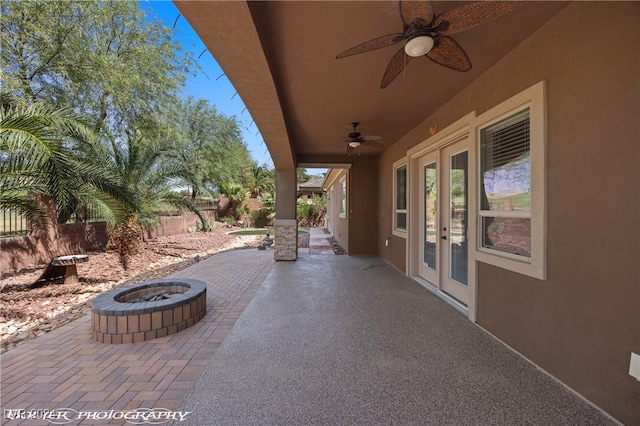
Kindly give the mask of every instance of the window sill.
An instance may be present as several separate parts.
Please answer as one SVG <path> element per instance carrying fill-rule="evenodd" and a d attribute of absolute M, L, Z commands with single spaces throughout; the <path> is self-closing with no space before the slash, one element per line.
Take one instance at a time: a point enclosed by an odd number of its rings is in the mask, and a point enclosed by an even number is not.
<path fill-rule="evenodd" d="M 505 254 L 493 252 L 489 253 L 481 249 L 477 249 L 475 253 L 475 260 L 503 269 L 531 277 L 540 280 L 546 280 L 546 271 L 542 262 L 537 262 L 532 258 L 524 258 L 520 256 Z"/>
<path fill-rule="evenodd" d="M 393 229 L 392 232 L 393 235 L 402 238 L 407 239 L 407 230 Z"/>

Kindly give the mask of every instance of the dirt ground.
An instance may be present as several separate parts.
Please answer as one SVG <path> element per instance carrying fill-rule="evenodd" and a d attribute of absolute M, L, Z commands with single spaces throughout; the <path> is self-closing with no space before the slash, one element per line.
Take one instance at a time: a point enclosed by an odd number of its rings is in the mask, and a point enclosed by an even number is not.
<path fill-rule="evenodd" d="M 12 348 L 21 341 L 39 336 L 81 316 L 90 310 L 90 301 L 101 292 L 129 283 L 165 277 L 194 263 L 197 257 L 203 259 L 213 254 L 235 248 L 256 247 L 263 237 L 257 236 L 235 236 L 226 234 L 233 229 L 226 228 L 223 224 L 218 224 L 214 231 L 205 233 L 192 233 L 158 238 L 145 242 L 144 252 L 131 258 L 129 269 L 124 271 L 116 252 L 90 252 L 88 262 L 77 265 L 80 283 L 72 285 L 64 285 L 62 280 L 54 280 L 43 285 L 31 286 L 38 280 L 46 265 L 36 268 L 3 274 L 0 286 L 0 348 L 2 352 Z"/>

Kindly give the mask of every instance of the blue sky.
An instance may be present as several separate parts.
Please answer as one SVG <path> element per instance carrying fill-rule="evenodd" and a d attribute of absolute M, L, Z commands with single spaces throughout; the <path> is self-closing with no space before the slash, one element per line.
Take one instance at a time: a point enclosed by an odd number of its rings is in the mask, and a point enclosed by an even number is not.
<path fill-rule="evenodd" d="M 267 164 L 271 169 L 273 165 L 271 158 L 260 134 L 242 100 L 226 76 L 220 76 L 224 73 L 211 54 L 207 51 L 203 52 L 206 48 L 195 32 L 184 17 L 180 17 L 176 22 L 179 12 L 171 1 L 157 1 L 141 0 L 140 7 L 148 13 L 150 8 L 155 16 L 160 19 L 169 27 L 173 27 L 175 21 L 176 38 L 186 51 L 191 51 L 197 59 L 202 71 L 197 76 L 189 78 L 183 92 L 185 97 L 190 95 L 197 99 L 201 98 L 206 99 L 221 113 L 229 117 L 235 116 L 240 124 L 243 138 L 255 161 L 260 165 Z"/>

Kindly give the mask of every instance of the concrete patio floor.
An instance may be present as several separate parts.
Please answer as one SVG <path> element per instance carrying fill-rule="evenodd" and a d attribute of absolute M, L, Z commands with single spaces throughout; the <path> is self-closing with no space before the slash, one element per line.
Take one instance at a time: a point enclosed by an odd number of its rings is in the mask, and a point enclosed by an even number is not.
<path fill-rule="evenodd" d="M 377 425 L 381 424 L 442 425 L 603 425 L 616 423 L 474 325 L 452 308 L 416 283 L 375 257 L 323 256 L 302 256 L 295 262 L 277 262 L 253 299 L 180 407 L 181 411 L 189 411 L 189 425 Z"/>
<path fill-rule="evenodd" d="M 217 425 L 468 424 L 532 424 L 557 425 L 616 424 L 601 413 L 498 342 L 432 294 L 376 257 L 360 257 L 302 254 L 296 262 L 273 262 L 273 251 L 239 250 L 215 255 L 174 275 L 206 281 L 208 312 L 201 322 L 179 333 L 146 342 L 118 345 L 99 344 L 91 339 L 89 315 L 2 354 L 2 409 L 52 409 L 66 407 L 77 411 L 163 408 L 190 412 L 182 425 Z M 51 423 L 42 420 L 20 421 L 3 419 L 2 425 L 45 425 Z M 124 420 L 86 420 L 67 424 L 124 424 Z"/>

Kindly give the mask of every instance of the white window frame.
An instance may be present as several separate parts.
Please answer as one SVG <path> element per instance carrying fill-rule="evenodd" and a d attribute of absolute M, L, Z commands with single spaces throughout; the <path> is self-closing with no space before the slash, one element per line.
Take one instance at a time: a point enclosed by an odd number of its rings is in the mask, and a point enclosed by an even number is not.
<path fill-rule="evenodd" d="M 409 177 L 407 159 L 405 158 L 397 161 L 393 164 L 393 183 L 392 194 L 393 198 L 392 216 L 392 235 L 407 239 L 408 213 L 407 205 L 409 196 L 408 192 L 409 188 L 408 181 Z M 402 168 L 404 166 L 406 175 L 405 180 L 405 209 L 397 209 L 397 176 L 398 170 Z M 397 213 L 404 213 L 406 218 L 405 223 L 405 228 L 399 228 L 397 225 Z"/>
<path fill-rule="evenodd" d="M 339 217 L 345 219 L 346 217 L 346 212 L 348 208 L 346 178 L 344 175 L 339 181 L 338 187 L 339 203 Z"/>
<path fill-rule="evenodd" d="M 476 181 L 477 218 L 476 229 L 478 233 L 476 240 L 475 255 L 475 260 L 542 280 L 546 279 L 546 164 L 545 160 L 546 126 L 545 82 L 542 81 L 527 89 L 477 117 L 475 123 Z M 481 222 L 482 218 L 480 190 L 480 134 L 481 130 L 515 114 L 529 108 L 530 129 L 531 207 L 530 213 L 531 221 L 531 256 L 527 257 L 507 253 L 486 247 L 482 247 L 482 239 L 480 234 L 482 230 Z"/>

